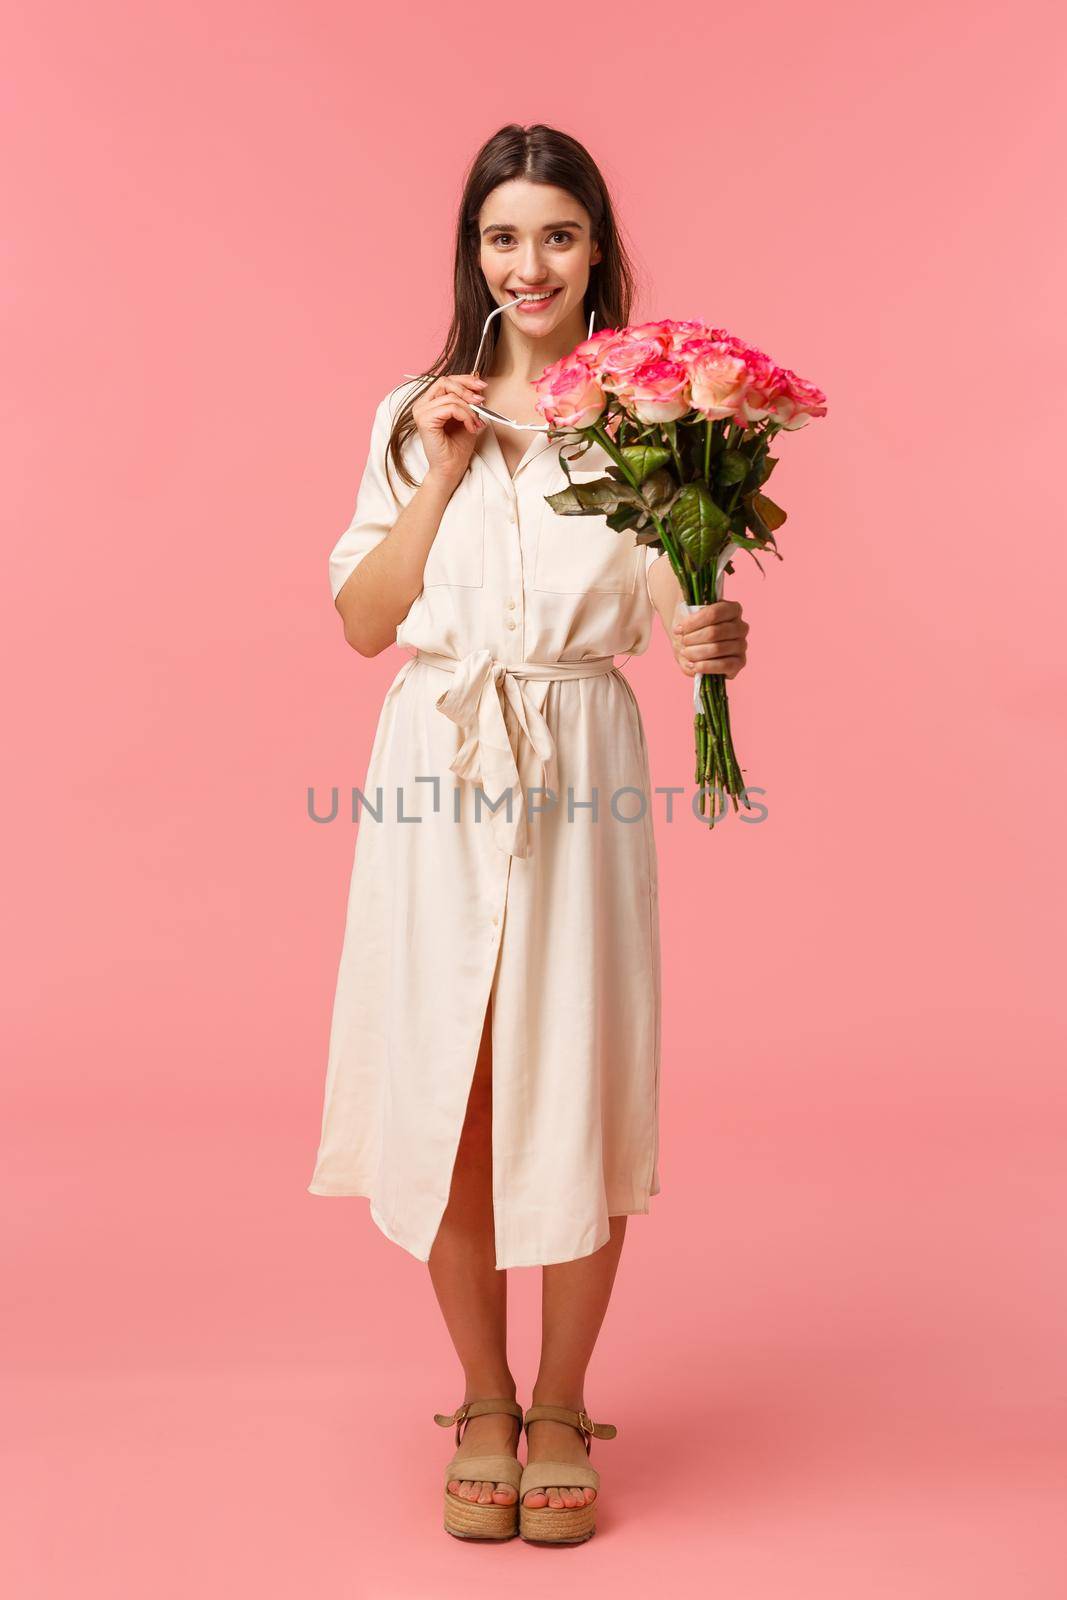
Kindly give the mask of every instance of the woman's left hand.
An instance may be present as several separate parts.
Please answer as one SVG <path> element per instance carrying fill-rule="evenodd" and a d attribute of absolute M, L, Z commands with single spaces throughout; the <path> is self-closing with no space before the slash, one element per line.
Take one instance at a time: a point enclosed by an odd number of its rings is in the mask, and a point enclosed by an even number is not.
<path fill-rule="evenodd" d="M 680 602 L 675 615 L 671 636 L 672 647 L 679 665 L 688 676 L 715 673 L 731 679 L 746 665 L 748 625 L 743 619 L 741 603 L 729 600 L 718 600 L 689 614 L 684 611 Z"/>

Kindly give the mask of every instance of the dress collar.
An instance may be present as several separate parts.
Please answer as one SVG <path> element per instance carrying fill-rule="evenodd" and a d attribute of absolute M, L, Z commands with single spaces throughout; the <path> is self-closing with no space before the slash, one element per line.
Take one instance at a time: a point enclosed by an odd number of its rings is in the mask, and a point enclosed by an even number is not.
<path fill-rule="evenodd" d="M 550 448 L 558 448 L 558 442 L 553 442 L 547 434 L 531 433 L 530 442 L 516 469 L 514 479 L 509 471 L 494 424 L 488 423 L 476 442 L 474 453 L 479 456 L 492 475 L 498 479 L 511 497 L 515 496 L 515 482 L 531 461 L 536 459 Z"/>

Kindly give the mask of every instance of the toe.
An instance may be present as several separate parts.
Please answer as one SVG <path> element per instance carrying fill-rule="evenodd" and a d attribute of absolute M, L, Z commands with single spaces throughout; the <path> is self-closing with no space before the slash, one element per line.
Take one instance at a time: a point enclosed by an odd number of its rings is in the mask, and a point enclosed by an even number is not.
<path fill-rule="evenodd" d="M 562 1508 L 564 1504 L 563 1498 L 560 1490 L 558 1486 L 549 1486 L 546 1491 L 548 1499 L 548 1506 L 555 1508 Z"/>
<path fill-rule="evenodd" d="M 584 1498 L 579 1488 L 575 1487 L 565 1487 L 563 1491 L 565 1503 L 569 1508 L 574 1508 L 584 1503 Z"/>
<path fill-rule="evenodd" d="M 507 1504 L 511 1504 L 515 1501 L 517 1492 L 511 1484 L 497 1483 L 493 1497 L 498 1503 Z"/>
<path fill-rule="evenodd" d="M 484 1504 L 488 1504 L 492 1503 L 494 1488 L 493 1483 L 482 1481 L 477 1486 L 479 1491 L 477 1498 L 479 1503 Z"/>
<path fill-rule="evenodd" d="M 524 1497 L 524 1504 L 533 1508 L 541 1508 L 545 1505 L 547 1497 L 546 1492 L 543 1488 L 528 1491 Z"/>
<path fill-rule="evenodd" d="M 468 1500 L 474 1500 L 477 1496 L 477 1484 L 469 1480 L 462 1480 L 460 1493 L 462 1497 Z"/>

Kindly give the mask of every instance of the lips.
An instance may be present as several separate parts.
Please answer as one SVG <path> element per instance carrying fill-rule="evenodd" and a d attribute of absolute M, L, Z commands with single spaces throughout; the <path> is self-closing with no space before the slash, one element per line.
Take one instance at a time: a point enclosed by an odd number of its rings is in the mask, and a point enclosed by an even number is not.
<path fill-rule="evenodd" d="M 513 289 L 508 290 L 514 299 L 533 305 L 547 304 L 561 292 L 561 286 L 555 286 L 547 296 L 543 291 L 517 291 Z M 533 299 L 526 298 L 534 295 Z"/>

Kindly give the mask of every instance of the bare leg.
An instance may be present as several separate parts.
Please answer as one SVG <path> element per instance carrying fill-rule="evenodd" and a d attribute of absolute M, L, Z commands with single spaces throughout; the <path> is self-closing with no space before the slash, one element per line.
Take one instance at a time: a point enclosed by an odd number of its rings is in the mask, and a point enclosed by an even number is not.
<path fill-rule="evenodd" d="M 490 1004 L 487 1011 L 448 1201 L 429 1259 L 430 1277 L 465 1376 L 464 1399 L 491 1397 L 515 1398 L 516 1388 L 507 1359 L 507 1273 L 495 1267 L 492 1179 L 492 1073 Z M 516 1453 L 521 1423 L 505 1415 L 488 1415 L 472 1418 L 465 1426 L 458 1454 Z M 513 1486 L 454 1479 L 448 1486 L 453 1493 L 480 1503 L 513 1504 L 518 1496 Z"/>
<path fill-rule="evenodd" d="M 544 1267 L 543 1278 L 541 1359 L 532 1402 L 554 1404 L 577 1410 L 584 1409 L 585 1376 L 608 1305 L 625 1236 L 627 1216 L 619 1215 L 609 1218 L 610 1238 L 599 1250 L 585 1257 Z M 530 1462 L 549 1459 L 584 1463 L 588 1460 L 582 1437 L 568 1425 L 550 1420 L 531 1422 L 528 1432 Z M 532 1507 L 580 1506 L 596 1498 L 595 1489 L 563 1485 L 528 1491 L 523 1502 Z"/>

